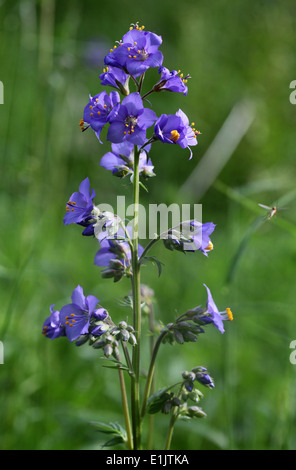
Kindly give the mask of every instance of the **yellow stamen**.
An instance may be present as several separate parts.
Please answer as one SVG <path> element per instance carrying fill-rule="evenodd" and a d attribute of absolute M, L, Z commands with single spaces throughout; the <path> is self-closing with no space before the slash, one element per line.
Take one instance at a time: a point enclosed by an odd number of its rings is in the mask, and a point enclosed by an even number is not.
<path fill-rule="evenodd" d="M 89 108 L 92 109 L 93 109 L 93 106 L 91 104 Z"/>
<path fill-rule="evenodd" d="M 75 314 L 73 313 L 69 316 L 74 317 L 75 317 Z"/>
<path fill-rule="evenodd" d="M 99 110 L 97 113 L 99 116 L 101 114 Z"/>
<path fill-rule="evenodd" d="M 179 140 L 180 135 L 177 130 L 172 130 L 171 133 L 170 141 L 171 139 L 173 142 L 177 142 L 178 138 Z"/>
<path fill-rule="evenodd" d="M 69 321 L 66 321 L 65 324 L 68 325 L 69 323 Z"/>
<path fill-rule="evenodd" d="M 227 315 L 229 320 L 232 321 L 233 319 L 233 315 L 231 309 L 227 307 L 226 310 Z"/>
<path fill-rule="evenodd" d="M 213 244 L 210 240 L 209 245 L 204 249 L 209 251 L 213 250 Z"/>
<path fill-rule="evenodd" d="M 90 116 L 93 116 L 93 113 L 91 113 Z"/>

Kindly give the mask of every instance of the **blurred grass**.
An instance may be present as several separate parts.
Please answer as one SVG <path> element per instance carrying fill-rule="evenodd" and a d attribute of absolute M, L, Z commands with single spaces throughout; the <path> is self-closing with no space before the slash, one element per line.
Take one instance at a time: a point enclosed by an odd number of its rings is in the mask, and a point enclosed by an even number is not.
<path fill-rule="evenodd" d="M 59 307 L 68 302 L 73 289 L 79 282 L 87 292 L 96 295 L 117 321 L 125 317 L 126 311 L 116 303 L 130 288 L 126 279 L 117 284 L 101 279 L 99 270 L 92 264 L 97 242 L 81 237 L 80 231 L 62 224 L 65 201 L 85 177 L 89 176 L 97 194 L 96 202 L 107 202 L 115 206 L 117 193 L 130 198 L 130 187 L 99 168 L 99 159 L 107 151 L 90 132 L 80 134 L 78 124 L 89 95 L 101 90 L 98 78 L 106 51 L 125 33 L 130 23 L 137 21 L 163 37 L 164 65 L 191 74 L 188 97 L 164 93 L 150 98 L 156 113 L 174 113 L 180 106 L 202 132 L 192 161 L 182 149 L 155 146 L 151 155 L 157 177 L 148 182 L 149 194 L 142 193 L 143 203 L 202 202 L 204 222 L 212 220 L 217 224 L 213 239 L 215 249 L 208 258 L 164 251 L 160 244 L 153 251 L 165 265 L 159 280 L 154 265 L 143 269 L 143 281 L 153 288 L 157 299 L 156 318 L 168 323 L 177 314 L 206 301 L 203 282 L 209 286 L 219 308 L 231 306 L 236 321 L 227 324 L 224 336 L 209 328 L 196 345 L 166 346 L 159 352 L 158 387 L 176 382 L 183 370 L 205 364 L 215 379 L 216 389 L 207 392 L 201 405 L 208 415 L 206 420 L 177 424 L 173 442 L 174 449 L 295 449 L 295 367 L 289 363 L 289 344 L 296 336 L 295 303 L 295 200 L 290 200 L 288 210 L 280 214 L 275 221 L 265 222 L 249 237 L 230 284 L 227 276 L 242 240 L 260 213 L 257 203 L 270 204 L 295 190 L 295 108 L 289 101 L 289 84 L 295 77 L 295 6 L 294 2 L 259 1 L 254 4 L 226 0 L 173 2 L 169 1 L 122 5 L 118 0 L 111 2 L 56 2 L 52 0 L 1 1 L 0 5 L 0 79 L 4 84 L 4 104 L 0 106 L 1 197 L 0 208 L 2 231 L 0 254 L 1 300 L 0 337 L 5 349 L 5 364 L 0 366 L 1 400 L 0 449 L 76 449 L 99 448 L 99 437 L 88 423 L 92 421 L 119 421 L 121 410 L 119 391 L 112 370 L 102 368 L 102 361 L 87 347 L 77 348 L 65 341 L 48 341 L 40 333 L 52 302 Z M 184 200 L 179 191 L 211 143 L 235 104 L 246 97 L 257 103 L 255 120 L 212 186 L 200 200 Z M 155 442 L 162 442 L 168 417 L 156 416 Z M 144 79 L 147 91 L 159 75 L 155 70 Z"/>

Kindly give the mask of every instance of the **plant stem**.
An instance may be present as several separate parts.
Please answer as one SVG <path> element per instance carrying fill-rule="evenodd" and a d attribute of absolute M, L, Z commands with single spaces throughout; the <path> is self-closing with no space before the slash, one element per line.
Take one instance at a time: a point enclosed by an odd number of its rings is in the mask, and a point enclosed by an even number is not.
<path fill-rule="evenodd" d="M 140 394 L 139 387 L 140 365 L 140 353 L 141 331 L 141 304 L 140 281 L 140 267 L 138 257 L 138 237 L 139 215 L 139 156 L 140 152 L 135 144 L 134 149 L 134 169 L 133 192 L 134 213 L 133 224 L 133 239 L 132 262 L 133 275 L 132 280 L 133 306 L 133 325 L 135 332 L 137 343 L 133 348 L 133 355 L 132 359 L 134 375 L 132 378 L 132 388 L 131 392 L 132 408 L 133 432 L 134 446 L 134 450 L 139 450 L 141 447 L 141 432 L 140 409 Z"/>
<path fill-rule="evenodd" d="M 178 407 L 174 407 L 171 417 L 169 425 L 168 433 L 166 443 L 164 451 L 165 450 L 169 450 L 171 445 L 171 442 L 173 434 L 175 422 L 177 421 L 178 417 Z M 182 397 L 181 396 L 184 384 L 184 381 L 181 385 L 178 395 L 178 398 Z"/>
<path fill-rule="evenodd" d="M 155 328 L 154 319 L 154 311 L 153 306 L 151 300 L 147 305 L 149 309 L 149 328 L 151 336 L 150 337 L 150 361 L 151 361 L 153 354 L 155 342 L 154 339 Z M 153 430 L 154 426 L 154 415 L 150 413 L 149 418 L 148 430 L 147 445 L 147 449 L 153 449 L 153 442 L 154 434 Z M 153 374 L 153 376 L 151 384 L 151 394 L 153 394 L 155 390 L 155 374 Z"/>
<path fill-rule="evenodd" d="M 124 413 L 125 424 L 127 435 L 127 446 L 129 450 L 133 450 L 133 444 L 131 428 L 129 413 L 127 396 L 123 372 L 122 370 L 119 370 L 119 378 L 121 390 L 122 400 L 123 411 Z"/>
<path fill-rule="evenodd" d="M 170 449 L 172 437 L 174 429 L 174 426 L 177 419 L 177 415 L 173 412 L 170 420 L 168 434 L 166 444 L 164 450 L 168 450 Z"/>
<path fill-rule="evenodd" d="M 155 366 L 155 362 L 158 351 L 163 338 L 167 332 L 167 330 L 164 330 L 159 336 L 155 344 L 152 355 L 151 359 L 145 387 L 144 396 L 142 406 L 141 415 L 142 419 L 145 415 L 147 402 L 150 394 L 151 387 L 153 380 Z"/>

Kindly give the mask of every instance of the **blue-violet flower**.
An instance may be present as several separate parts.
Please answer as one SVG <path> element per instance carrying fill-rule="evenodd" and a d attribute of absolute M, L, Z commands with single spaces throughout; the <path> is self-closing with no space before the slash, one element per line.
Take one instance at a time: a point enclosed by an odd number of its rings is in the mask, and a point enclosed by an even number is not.
<path fill-rule="evenodd" d="M 124 98 L 121 103 L 116 106 L 109 120 L 110 121 L 110 125 L 107 136 L 107 140 L 113 143 L 120 143 L 126 140 L 136 145 L 143 145 L 146 139 L 146 129 L 152 126 L 156 122 L 157 117 L 154 111 L 147 108 L 144 108 L 141 96 L 138 92 L 134 92 Z"/>

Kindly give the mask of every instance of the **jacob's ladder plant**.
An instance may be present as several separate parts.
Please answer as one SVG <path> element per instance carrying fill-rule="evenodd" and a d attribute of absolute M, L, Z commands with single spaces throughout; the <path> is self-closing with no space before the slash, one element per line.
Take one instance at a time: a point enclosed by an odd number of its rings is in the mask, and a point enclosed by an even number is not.
<path fill-rule="evenodd" d="M 156 262 L 160 272 L 162 264 L 149 252 L 160 240 L 168 250 L 200 252 L 206 256 L 214 248 L 210 237 L 216 226 L 212 223 L 202 223 L 198 220 L 186 220 L 162 233 L 158 234 L 143 248 L 139 243 L 139 206 L 140 189 L 144 187 L 143 181 L 155 176 L 154 169 L 149 153 L 156 143 L 179 146 L 189 152 L 189 161 L 192 157 L 191 147 L 197 146 L 197 131 L 181 108 L 174 114 L 156 115 L 146 97 L 162 92 L 178 93 L 186 96 L 188 91 L 187 82 L 190 77 L 163 66 L 163 55 L 159 48 L 163 42 L 161 36 L 145 30 L 136 23 L 105 56 L 105 68 L 100 76 L 101 85 L 113 87 L 111 92 L 103 91 L 90 97 L 79 125 L 82 131 L 91 128 L 102 145 L 101 130 L 107 126 L 107 141 L 112 145 L 99 164 L 118 178 L 129 178 L 133 197 L 133 218 L 128 223 L 112 212 L 102 211 L 94 202 L 96 194 L 87 177 L 82 181 L 77 192 L 72 193 L 66 204 L 64 225 L 74 224 L 82 226 L 82 235 L 96 237 L 99 246 L 94 258 L 94 264 L 102 269 L 101 276 L 119 282 L 124 276 L 131 280 L 131 293 L 125 297 L 124 302 L 132 311 L 131 325 L 122 320 L 117 323 L 94 295 L 86 295 L 80 285 L 74 287 L 70 303 L 57 310 L 51 304 L 49 317 L 44 322 L 43 333 L 47 338 L 54 339 L 64 337 L 79 346 L 87 343 L 111 362 L 111 366 L 118 371 L 122 402 L 124 426 L 114 423 L 97 423 L 97 429 L 112 436 L 105 445 L 110 446 L 122 443 L 129 449 L 151 448 L 151 441 L 153 420 L 149 420 L 148 444 L 142 442 L 142 431 L 145 418 L 159 412 L 169 415 L 167 437 L 163 445 L 165 450 L 170 448 L 174 427 L 178 419 L 203 418 L 205 413 L 199 405 L 202 393 L 197 386 L 213 388 L 215 383 L 204 366 L 196 365 L 192 370 L 180 372 L 179 382 L 154 391 L 154 381 L 156 360 L 160 346 L 166 343 L 177 344 L 196 341 L 209 325 L 216 327 L 220 333 L 224 333 L 224 320 L 232 320 L 231 310 L 219 311 L 206 284 L 207 305 L 192 308 L 164 326 L 160 318 L 159 327 L 155 325 L 153 311 L 153 291 L 141 283 L 141 266 L 150 261 Z M 143 334 L 141 316 L 144 311 L 150 317 L 149 330 L 154 333 L 150 345 L 151 357 L 144 387 L 140 387 L 141 351 Z M 149 91 L 143 92 L 144 77 L 151 67 L 159 71 L 159 80 Z"/>

